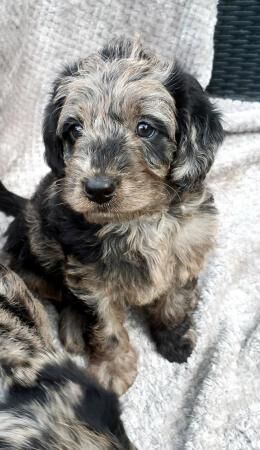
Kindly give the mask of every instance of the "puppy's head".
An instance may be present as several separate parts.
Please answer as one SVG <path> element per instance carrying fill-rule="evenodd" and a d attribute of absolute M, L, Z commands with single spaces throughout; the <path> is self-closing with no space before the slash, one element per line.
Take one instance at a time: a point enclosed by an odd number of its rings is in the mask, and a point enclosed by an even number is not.
<path fill-rule="evenodd" d="M 50 102 L 45 111 L 44 136 L 47 163 L 61 181 L 63 199 L 76 211 L 84 214 L 90 222 L 122 221 L 164 210 L 170 205 L 177 191 L 195 189 L 204 179 L 213 162 L 216 150 L 222 139 L 223 133 L 218 114 L 214 109 L 198 82 L 191 76 L 184 73 L 174 64 L 161 63 L 152 53 L 145 50 L 139 43 L 126 40 L 117 40 L 111 42 L 97 54 L 80 61 L 74 66 L 66 69 L 55 83 Z"/>

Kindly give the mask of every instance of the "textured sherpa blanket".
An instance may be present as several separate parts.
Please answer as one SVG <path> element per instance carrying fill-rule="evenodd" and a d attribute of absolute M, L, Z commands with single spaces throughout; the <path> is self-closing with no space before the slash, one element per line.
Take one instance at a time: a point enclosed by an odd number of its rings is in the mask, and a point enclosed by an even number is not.
<path fill-rule="evenodd" d="M 216 249 L 210 256 L 200 280 L 201 300 L 195 315 L 198 337 L 197 347 L 185 365 L 171 364 L 156 354 L 142 318 L 131 315 L 128 322 L 130 334 L 139 355 L 139 372 L 136 382 L 122 399 L 124 410 L 123 417 L 130 437 L 140 450 L 235 450 L 260 449 L 260 259 L 260 104 L 219 100 L 218 105 L 223 111 L 227 136 L 209 176 L 209 182 L 214 193 L 219 211 L 219 228 Z M 29 196 L 42 175 L 48 170 L 43 161 L 43 146 L 41 136 L 42 112 L 51 81 L 63 63 L 95 51 L 111 35 L 142 33 L 144 41 L 165 57 L 178 57 L 184 67 L 197 76 L 204 88 L 209 81 L 212 67 L 214 26 L 216 21 L 216 0 L 151 0 L 147 2 L 143 0 L 69 0 L 65 1 L 45 0 L 2 0 L 0 7 L 0 177 L 9 188 L 22 195 Z M 4 216 L 0 214 L 0 234 L 4 232 L 8 222 Z M 55 312 L 50 308 L 55 330 Z"/>

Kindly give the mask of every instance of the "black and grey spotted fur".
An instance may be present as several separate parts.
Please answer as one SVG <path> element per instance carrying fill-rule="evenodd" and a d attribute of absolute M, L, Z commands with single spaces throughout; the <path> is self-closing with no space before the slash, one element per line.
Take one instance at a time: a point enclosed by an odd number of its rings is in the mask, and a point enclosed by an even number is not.
<path fill-rule="evenodd" d="M 7 232 L 6 250 L 12 257 L 12 267 L 19 272 L 29 286 L 43 295 L 60 301 L 62 311 L 60 327 L 61 336 L 67 349 L 78 352 L 89 351 L 92 371 L 104 385 L 121 394 L 131 385 L 137 375 L 136 355 L 123 325 L 125 304 L 137 306 L 145 311 L 157 350 L 171 362 L 185 362 L 191 353 L 195 340 L 192 324 L 192 314 L 197 302 L 196 282 L 208 252 L 214 244 L 216 225 L 216 211 L 213 198 L 204 181 L 223 136 L 219 115 L 196 80 L 181 70 L 176 63 L 163 62 L 137 42 L 121 40 L 111 42 L 98 53 L 67 67 L 54 84 L 50 100 L 45 112 L 43 134 L 46 151 L 46 159 L 51 171 L 42 181 L 32 199 L 27 202 L 7 192 L 3 185 L 0 191 L 0 209 L 16 217 Z M 110 201 L 100 204 L 88 199 L 85 191 L 86 183 L 94 177 L 107 177 L 116 189 Z M 147 123 L 154 131 L 148 139 L 137 133 L 139 121 Z"/>
<path fill-rule="evenodd" d="M 127 437 L 120 416 L 119 402 L 114 394 L 105 390 L 81 369 L 64 353 L 57 353 L 53 348 L 48 317 L 40 301 L 30 293 L 21 279 L 9 269 L 0 265 L 0 449 L 5 450 L 119 450 L 134 449 Z"/>

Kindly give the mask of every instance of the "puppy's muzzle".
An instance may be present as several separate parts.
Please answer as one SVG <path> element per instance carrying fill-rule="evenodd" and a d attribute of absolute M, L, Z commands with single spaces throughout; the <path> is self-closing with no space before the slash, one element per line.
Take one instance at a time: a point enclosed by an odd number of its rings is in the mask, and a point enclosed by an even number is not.
<path fill-rule="evenodd" d="M 111 200 L 115 192 L 116 184 L 114 180 L 108 177 L 99 176 L 91 178 L 85 180 L 84 186 L 84 190 L 86 195 L 89 200 L 96 203 L 101 204 L 108 202 Z"/>

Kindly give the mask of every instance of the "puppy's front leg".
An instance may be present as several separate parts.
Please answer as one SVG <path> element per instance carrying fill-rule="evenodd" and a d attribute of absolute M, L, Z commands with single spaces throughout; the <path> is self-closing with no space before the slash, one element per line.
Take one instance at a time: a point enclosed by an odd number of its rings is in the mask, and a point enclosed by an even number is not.
<path fill-rule="evenodd" d="M 89 370 L 93 373 L 102 385 L 106 388 L 112 389 L 116 394 L 121 395 L 133 384 L 137 373 L 137 356 L 129 341 L 128 333 L 124 327 L 124 313 L 123 306 L 118 299 L 118 295 L 114 295 L 114 289 L 106 287 L 97 275 L 97 270 L 95 266 L 81 264 L 71 257 L 67 262 L 66 273 L 66 303 L 70 309 L 63 316 L 60 329 L 65 347 L 70 350 L 79 349 L 88 352 L 90 364 Z M 72 311 L 76 306 L 76 311 L 72 314 Z"/>
<path fill-rule="evenodd" d="M 137 358 L 136 353 L 130 344 L 128 334 L 123 325 L 124 319 L 124 314 L 122 308 L 113 304 L 109 299 L 97 299 L 88 293 L 84 293 L 81 291 L 76 292 L 74 286 L 74 293 L 67 291 L 66 299 L 70 304 L 63 310 L 60 320 L 60 337 L 67 351 L 74 353 L 89 353 L 89 371 L 93 373 L 102 385 L 106 388 L 112 389 L 116 394 L 121 395 L 130 387 L 136 378 L 137 368 Z"/>
<path fill-rule="evenodd" d="M 119 395 L 122 395 L 133 383 L 136 377 L 137 371 L 137 356 L 135 351 L 129 341 L 129 337 L 127 332 L 123 325 L 124 317 L 123 309 L 113 304 L 106 299 L 101 299 L 98 303 L 98 322 L 95 328 L 92 336 L 90 340 L 90 370 L 98 379 L 104 387 L 111 389 Z"/>
<path fill-rule="evenodd" d="M 176 362 L 180 363 L 185 362 L 191 354 L 196 342 L 196 337 L 194 329 L 192 327 L 192 320 L 191 315 L 197 303 L 198 294 L 196 286 L 196 279 L 187 283 L 182 287 L 174 287 L 158 299 L 151 305 L 147 309 L 148 317 L 150 324 L 151 334 L 154 340 L 159 353 L 171 362 Z"/>

